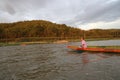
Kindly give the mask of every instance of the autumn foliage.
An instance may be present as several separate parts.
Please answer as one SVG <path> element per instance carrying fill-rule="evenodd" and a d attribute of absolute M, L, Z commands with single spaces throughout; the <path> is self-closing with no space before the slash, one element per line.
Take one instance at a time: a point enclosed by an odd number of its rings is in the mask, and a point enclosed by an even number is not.
<path fill-rule="evenodd" d="M 44 40 L 50 38 L 58 39 L 63 38 L 81 38 L 79 37 L 83 36 L 87 38 L 114 38 L 118 37 L 119 38 L 120 33 L 120 29 L 110 29 L 106 30 L 100 29 L 94 29 L 86 31 L 82 30 L 78 28 L 73 27 L 65 25 L 66 24 L 58 24 L 47 21 L 41 20 L 35 20 L 31 21 L 27 21 L 11 23 L 1 23 L 0 26 L 0 41 L 4 42 L 7 38 L 8 41 L 19 40 L 18 41 L 23 39 L 23 41 L 35 41 Z"/>

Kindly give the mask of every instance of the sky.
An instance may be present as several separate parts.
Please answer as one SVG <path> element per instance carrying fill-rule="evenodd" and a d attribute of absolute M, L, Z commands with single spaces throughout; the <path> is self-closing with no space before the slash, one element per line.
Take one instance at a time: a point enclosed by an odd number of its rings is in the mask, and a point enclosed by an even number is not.
<path fill-rule="evenodd" d="M 116 29 L 120 29 L 120 0 L 0 0 L 0 23 L 8 23 L 21 21 L 30 20 L 45 20 L 53 22 L 53 23 L 64 24 L 86 30 L 97 28 L 104 29 L 111 29 L 115 28 Z"/>

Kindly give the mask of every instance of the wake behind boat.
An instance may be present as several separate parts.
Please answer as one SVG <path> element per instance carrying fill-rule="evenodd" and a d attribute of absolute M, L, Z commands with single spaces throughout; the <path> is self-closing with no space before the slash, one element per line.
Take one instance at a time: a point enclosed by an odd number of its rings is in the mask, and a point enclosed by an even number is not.
<path fill-rule="evenodd" d="M 99 48 L 81 48 L 77 46 L 67 46 L 67 48 L 71 49 L 82 52 L 85 51 L 100 52 L 110 52 L 113 53 L 111 52 L 116 53 L 120 53 L 120 49 L 111 49 Z"/>

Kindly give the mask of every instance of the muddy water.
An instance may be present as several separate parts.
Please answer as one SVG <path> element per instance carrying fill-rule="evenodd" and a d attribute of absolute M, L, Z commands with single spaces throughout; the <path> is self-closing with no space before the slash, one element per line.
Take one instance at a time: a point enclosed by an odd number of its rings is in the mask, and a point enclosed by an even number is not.
<path fill-rule="evenodd" d="M 105 53 L 89 53 L 91 52 L 78 53 L 69 49 L 66 48 L 66 46 L 73 43 L 68 43 L 66 44 L 38 44 L 34 45 L 18 46 L 14 46 L 0 47 L 0 80 L 120 80 L 120 54 L 113 53 L 109 54 Z M 79 43 L 74 43 L 76 44 L 78 44 Z"/>

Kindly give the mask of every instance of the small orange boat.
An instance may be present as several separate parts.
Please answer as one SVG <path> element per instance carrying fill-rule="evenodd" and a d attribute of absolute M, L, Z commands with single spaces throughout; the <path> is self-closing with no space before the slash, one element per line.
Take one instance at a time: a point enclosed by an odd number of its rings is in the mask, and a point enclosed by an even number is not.
<path fill-rule="evenodd" d="M 77 51 L 83 52 L 86 51 L 99 52 L 105 52 L 108 53 L 106 52 L 110 53 L 109 52 L 113 53 L 111 52 L 116 53 L 120 53 L 120 49 L 111 49 L 99 48 L 81 48 L 77 46 L 68 46 L 66 47 Z"/>

